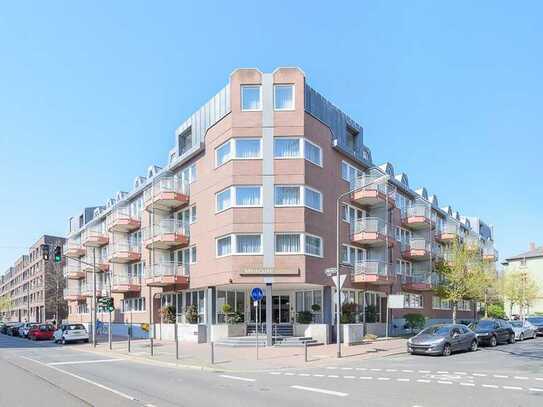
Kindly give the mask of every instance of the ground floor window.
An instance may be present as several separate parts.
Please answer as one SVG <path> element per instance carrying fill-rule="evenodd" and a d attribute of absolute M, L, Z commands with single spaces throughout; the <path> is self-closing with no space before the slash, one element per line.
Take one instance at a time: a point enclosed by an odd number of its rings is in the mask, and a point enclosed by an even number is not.
<path fill-rule="evenodd" d="M 404 293 L 404 308 L 421 309 L 423 308 L 423 296 L 418 294 L 406 293 Z"/>
<path fill-rule="evenodd" d="M 122 312 L 144 312 L 146 309 L 146 302 L 144 297 L 139 297 L 141 298 L 136 298 L 124 299 L 122 302 Z"/>
<path fill-rule="evenodd" d="M 308 290 L 306 291 L 298 291 L 295 293 L 296 303 L 296 316 L 297 322 L 302 317 L 298 314 L 301 312 L 307 313 L 311 313 L 313 323 L 321 323 L 322 319 L 322 290 Z"/>
<path fill-rule="evenodd" d="M 224 305 L 228 304 L 230 309 L 229 313 L 233 321 L 239 323 L 244 322 L 245 316 L 245 291 L 239 290 L 217 290 L 216 298 L 217 314 L 217 323 L 226 323 L 227 321 L 226 315 L 224 311 Z"/>
<path fill-rule="evenodd" d="M 461 311 L 471 311 L 471 302 L 467 300 L 460 300 L 457 305 L 457 309 Z"/>
<path fill-rule="evenodd" d="M 443 299 L 437 296 L 433 296 L 432 303 L 432 308 L 434 309 L 451 310 L 450 301 L 446 299 Z"/>
<path fill-rule="evenodd" d="M 197 313 L 197 324 L 205 323 L 205 290 L 198 290 L 196 291 L 187 291 L 183 292 L 184 298 L 184 304 L 185 306 L 183 310 L 184 314 L 184 318 L 187 323 L 190 323 L 186 320 L 188 308 L 194 305 Z"/>
<path fill-rule="evenodd" d="M 382 305 L 383 299 L 387 296 L 383 293 L 358 290 L 342 290 L 342 315 L 343 323 L 361 323 L 365 321 L 367 323 L 377 323 L 384 322 L 385 318 L 383 314 L 387 307 Z M 337 291 L 334 289 L 333 298 L 333 316 L 335 321 L 337 298 Z"/>
<path fill-rule="evenodd" d="M 75 308 L 77 314 L 87 314 L 88 312 L 88 306 L 86 302 L 82 303 L 79 303 Z"/>

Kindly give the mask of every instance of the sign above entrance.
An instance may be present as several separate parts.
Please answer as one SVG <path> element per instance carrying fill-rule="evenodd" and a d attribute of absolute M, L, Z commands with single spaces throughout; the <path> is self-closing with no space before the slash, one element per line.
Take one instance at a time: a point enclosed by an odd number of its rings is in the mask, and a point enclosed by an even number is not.
<path fill-rule="evenodd" d="M 240 275 L 251 276 L 263 276 L 284 275 L 299 275 L 299 269 L 283 269 L 272 267 L 263 267 L 258 266 L 254 267 L 251 267 L 240 270 Z"/>
<path fill-rule="evenodd" d="M 252 300 L 257 302 L 260 301 L 263 297 L 264 295 L 262 289 L 258 287 L 256 287 L 251 290 L 251 298 L 254 299 Z"/>

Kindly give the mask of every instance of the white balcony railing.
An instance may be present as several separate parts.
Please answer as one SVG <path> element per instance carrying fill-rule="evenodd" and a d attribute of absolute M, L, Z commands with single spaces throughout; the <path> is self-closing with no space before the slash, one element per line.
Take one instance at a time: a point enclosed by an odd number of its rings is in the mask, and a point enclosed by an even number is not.
<path fill-rule="evenodd" d="M 159 262 L 152 267 L 148 267 L 145 272 L 145 277 L 148 278 L 173 277 L 184 276 L 189 277 L 189 268 L 188 264 L 180 264 L 176 262 Z"/>
<path fill-rule="evenodd" d="M 358 190 L 377 191 L 383 194 L 388 194 L 391 199 L 395 199 L 396 188 L 388 183 L 388 177 L 383 175 L 372 175 L 363 174 L 363 175 L 355 178 L 351 181 L 350 186 L 351 190 Z"/>
<path fill-rule="evenodd" d="M 130 253 L 141 253 L 141 244 L 138 242 L 116 242 L 112 244 L 110 244 L 109 249 L 110 256 L 112 256 L 116 254 L 117 253 L 123 252 Z"/>
<path fill-rule="evenodd" d="M 148 227 L 143 230 L 143 240 L 145 241 L 157 237 L 168 234 L 176 234 L 185 236 L 189 236 L 189 231 L 190 229 L 188 223 L 183 222 L 175 219 L 161 219 L 158 224 L 153 227 Z"/>
<path fill-rule="evenodd" d="M 406 210 L 406 216 L 409 217 L 423 217 L 429 219 L 431 215 L 431 211 L 429 205 L 421 204 L 413 204 L 415 205 L 408 206 Z"/>
<path fill-rule="evenodd" d="M 83 247 L 80 241 L 74 241 L 70 240 L 66 242 L 63 247 L 63 253 L 66 253 L 71 250 L 81 250 L 84 248 Z"/>
<path fill-rule="evenodd" d="M 108 219 L 109 223 L 113 223 L 118 220 L 141 220 L 141 211 L 131 211 L 130 206 L 123 205 L 115 208 Z"/>
<path fill-rule="evenodd" d="M 354 274 L 357 275 L 361 274 L 366 275 L 371 275 L 388 276 L 388 268 L 385 262 L 376 260 L 363 260 L 355 263 L 354 266 Z"/>
<path fill-rule="evenodd" d="M 364 233 L 377 233 L 385 235 L 387 231 L 387 226 L 383 219 L 378 218 L 374 217 L 367 217 L 369 218 L 364 218 L 356 220 L 355 222 L 351 224 L 351 234 Z"/>
<path fill-rule="evenodd" d="M 112 286 L 133 285 L 141 285 L 141 276 L 139 275 L 134 275 L 126 273 L 121 272 L 119 273 L 114 273 L 112 277 L 111 282 Z"/>
<path fill-rule="evenodd" d="M 68 288 L 64 288 L 63 291 L 63 295 L 64 297 L 73 296 L 80 296 L 82 295 L 81 288 L 79 287 L 72 287 Z"/>
<path fill-rule="evenodd" d="M 147 188 L 144 192 L 144 201 L 149 201 L 153 197 L 163 192 L 172 192 L 187 195 L 189 194 L 189 186 L 188 182 L 182 182 L 179 178 L 175 177 L 163 177 L 154 181 L 152 185 Z"/>
<path fill-rule="evenodd" d="M 425 239 L 421 238 L 413 238 L 409 239 L 408 249 L 411 250 L 419 250 L 430 251 L 431 246 L 429 241 Z"/>

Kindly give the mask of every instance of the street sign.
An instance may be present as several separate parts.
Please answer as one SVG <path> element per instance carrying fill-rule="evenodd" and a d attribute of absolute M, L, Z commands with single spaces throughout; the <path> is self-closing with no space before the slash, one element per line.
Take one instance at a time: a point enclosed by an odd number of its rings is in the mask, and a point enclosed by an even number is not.
<path fill-rule="evenodd" d="M 404 295 L 400 294 L 396 295 L 389 295 L 388 298 L 387 302 L 389 310 L 390 309 L 402 309 L 405 307 L 404 302 Z"/>
<path fill-rule="evenodd" d="M 251 297 L 253 300 L 254 301 L 260 301 L 263 297 L 264 295 L 262 289 L 258 287 L 256 287 L 251 290 Z"/>
<path fill-rule="evenodd" d="M 339 288 L 343 287 L 345 281 L 347 276 L 347 274 L 344 274 L 339 276 L 340 283 L 340 287 Z M 333 282 L 336 287 L 337 287 L 337 276 L 334 276 L 332 279 Z"/>
<path fill-rule="evenodd" d="M 336 274 L 337 272 L 337 268 L 335 267 L 325 268 L 325 274 L 328 276 L 332 276 Z"/>

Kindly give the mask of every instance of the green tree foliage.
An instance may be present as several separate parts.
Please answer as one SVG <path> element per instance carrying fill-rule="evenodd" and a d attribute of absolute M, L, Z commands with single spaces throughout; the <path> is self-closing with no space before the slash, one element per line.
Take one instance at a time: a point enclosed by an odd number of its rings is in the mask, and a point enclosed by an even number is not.
<path fill-rule="evenodd" d="M 414 333 L 415 328 L 416 329 L 421 329 L 425 326 L 426 320 L 426 319 L 422 314 L 414 313 L 409 313 L 403 316 L 404 320 L 405 318 L 406 323 L 410 328 L 411 329 L 411 333 Z"/>
<path fill-rule="evenodd" d="M 519 306 L 521 314 L 524 315 L 525 311 L 540 294 L 540 288 L 537 283 L 531 275 L 520 267 L 506 273 L 502 279 L 500 287 L 502 295 L 510 304 L 510 315 L 514 305 Z"/>

